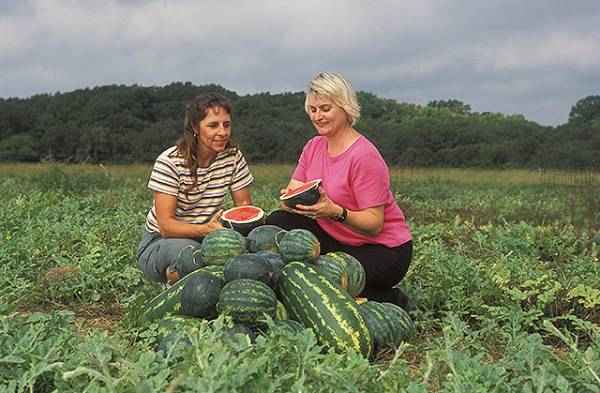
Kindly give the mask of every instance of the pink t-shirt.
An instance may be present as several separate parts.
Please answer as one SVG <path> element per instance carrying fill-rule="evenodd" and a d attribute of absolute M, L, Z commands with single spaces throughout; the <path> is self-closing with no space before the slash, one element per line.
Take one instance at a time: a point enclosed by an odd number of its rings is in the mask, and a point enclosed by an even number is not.
<path fill-rule="evenodd" d="M 384 225 L 382 231 L 375 237 L 366 236 L 353 231 L 344 224 L 328 219 L 317 219 L 318 225 L 330 235 L 342 243 L 355 246 L 366 244 L 380 244 L 390 247 L 396 247 L 412 239 L 411 234 L 403 213 L 397 204 L 390 189 L 389 169 L 376 147 L 365 137 L 361 136 L 343 153 L 334 157 L 329 156 L 327 149 L 328 143 L 326 137 L 316 136 L 307 142 L 304 147 L 297 166 L 292 176 L 293 179 L 304 182 L 316 179 L 322 179 L 322 186 L 331 200 L 351 211 L 359 210 L 384 205 Z"/>

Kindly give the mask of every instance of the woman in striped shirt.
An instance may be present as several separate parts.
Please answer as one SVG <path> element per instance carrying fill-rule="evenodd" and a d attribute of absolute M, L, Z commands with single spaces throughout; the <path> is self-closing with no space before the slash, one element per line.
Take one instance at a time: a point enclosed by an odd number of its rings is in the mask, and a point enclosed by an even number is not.
<path fill-rule="evenodd" d="M 153 205 L 147 215 L 144 233 L 138 248 L 138 263 L 146 278 L 152 281 L 174 283 L 183 273 L 178 265 L 178 258 L 199 246 L 202 238 L 212 231 L 223 228 L 219 220 L 226 194 L 230 193 L 233 203 L 237 206 L 252 204 L 250 186 L 254 179 L 240 150 L 231 144 L 231 102 L 219 94 L 207 94 L 196 97 L 186 108 L 183 134 L 174 146 L 168 148 L 157 157 L 147 186 L 154 192 Z"/>

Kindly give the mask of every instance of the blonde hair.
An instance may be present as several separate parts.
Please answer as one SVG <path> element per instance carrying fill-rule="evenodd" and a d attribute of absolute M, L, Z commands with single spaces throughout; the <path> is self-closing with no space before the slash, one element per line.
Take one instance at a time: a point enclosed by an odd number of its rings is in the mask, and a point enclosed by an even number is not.
<path fill-rule="evenodd" d="M 336 105 L 343 109 L 347 116 L 350 125 L 354 126 L 360 116 L 360 106 L 358 102 L 357 96 L 349 81 L 344 78 L 341 74 L 337 73 L 321 72 L 316 75 L 309 83 L 306 93 L 305 104 L 305 110 L 308 115 L 310 112 L 308 101 L 308 97 L 314 95 L 327 97 Z"/>

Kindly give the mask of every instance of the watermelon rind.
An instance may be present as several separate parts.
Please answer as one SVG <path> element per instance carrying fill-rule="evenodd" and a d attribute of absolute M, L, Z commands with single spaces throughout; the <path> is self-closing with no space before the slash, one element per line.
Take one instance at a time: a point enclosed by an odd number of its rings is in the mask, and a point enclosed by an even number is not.
<path fill-rule="evenodd" d="M 247 205 L 230 208 L 223 212 L 220 218 L 221 224 L 226 228 L 232 229 L 240 233 L 245 236 L 247 236 L 251 230 L 265 223 L 266 216 L 263 210 L 257 206 Z M 247 219 L 236 218 L 234 214 L 238 211 L 248 210 L 249 209 L 255 211 L 256 215 Z"/>
<path fill-rule="evenodd" d="M 218 301 L 221 289 L 224 285 L 224 280 L 209 272 L 200 271 L 185 282 L 181 295 L 181 314 L 206 319 L 213 319 L 217 316 L 216 305 Z"/>
<path fill-rule="evenodd" d="M 278 248 L 284 262 L 298 261 L 303 262 L 312 263 L 317 259 L 320 254 L 320 243 L 317 237 L 311 232 L 305 229 L 294 229 L 284 233 L 281 238 L 277 237 L 278 241 Z"/>
<path fill-rule="evenodd" d="M 178 274 L 180 278 L 185 276 L 194 271 L 204 266 L 205 265 L 200 255 L 200 248 L 193 245 L 187 245 L 180 250 L 173 264 L 173 268 Z"/>
<path fill-rule="evenodd" d="M 334 284 L 347 291 L 349 282 L 349 276 L 347 270 L 347 266 L 345 262 L 341 262 L 336 258 L 326 255 L 320 255 L 315 262 L 316 268 L 318 272 L 330 280 Z M 355 296 L 352 292 L 348 294 Z"/>
<path fill-rule="evenodd" d="M 201 274 L 200 270 L 196 270 L 179 280 L 172 286 L 162 292 L 146 302 L 144 306 L 144 311 L 142 316 L 142 320 L 148 323 L 161 318 L 170 313 L 173 314 L 180 314 L 181 310 L 181 294 L 186 282 L 197 274 Z"/>
<path fill-rule="evenodd" d="M 226 283 L 221 291 L 217 307 L 218 314 L 227 314 L 236 322 L 240 323 L 259 324 L 263 322 L 267 317 L 274 318 L 276 314 L 277 302 L 277 298 L 275 292 L 266 284 L 260 281 L 243 278 Z"/>
<path fill-rule="evenodd" d="M 254 228 L 246 235 L 247 239 L 247 247 L 250 252 L 255 253 L 261 251 L 277 251 L 276 235 L 285 230 L 277 225 L 262 225 Z"/>
<path fill-rule="evenodd" d="M 338 251 L 325 254 L 325 256 L 333 259 L 344 266 L 344 270 L 347 272 L 348 280 L 347 289 L 351 296 L 356 297 L 362 293 L 366 285 L 366 272 L 360 261 L 353 256 L 343 251 Z"/>
<path fill-rule="evenodd" d="M 223 270 L 225 283 L 244 278 L 263 282 L 268 285 L 272 285 L 273 268 L 270 262 L 266 259 L 256 254 L 246 253 L 232 258 L 225 264 Z"/>
<path fill-rule="evenodd" d="M 320 193 L 318 189 L 322 179 L 316 179 L 305 183 L 301 186 L 289 191 L 281 196 L 280 199 L 285 205 L 291 208 L 295 208 L 297 204 L 298 205 L 303 205 L 307 206 L 314 205 L 320 198 Z M 302 188 L 308 185 L 310 187 L 305 189 L 300 192 L 297 191 Z"/>
<path fill-rule="evenodd" d="M 203 239 L 200 251 L 200 256 L 206 265 L 223 265 L 231 258 L 247 252 L 246 243 L 246 239 L 243 235 L 236 231 L 231 229 L 220 229 L 210 233 Z"/>
<path fill-rule="evenodd" d="M 397 333 L 397 329 L 401 328 L 400 326 L 396 326 L 395 319 L 388 315 L 386 311 L 386 307 L 381 303 L 373 301 L 368 301 L 359 305 L 358 308 L 366 323 L 373 339 L 374 349 L 378 351 L 389 348 L 392 349 L 398 346 L 400 342 L 400 334 Z"/>
<path fill-rule="evenodd" d="M 312 329 L 317 339 L 321 344 L 338 352 L 356 351 L 366 357 L 370 356 L 373 348 L 371 335 L 354 299 L 345 291 L 332 283 L 325 277 L 318 273 L 312 265 L 299 262 L 291 262 L 284 267 L 277 287 L 279 299 L 285 307 L 290 318 L 299 322 L 304 326 Z"/>
<path fill-rule="evenodd" d="M 395 331 L 396 336 L 395 338 L 397 345 L 401 342 L 406 340 L 414 335 L 416 328 L 414 322 L 406 310 L 395 304 L 386 302 L 381 303 L 385 308 L 385 312 L 389 319 L 393 319 L 396 328 Z"/>

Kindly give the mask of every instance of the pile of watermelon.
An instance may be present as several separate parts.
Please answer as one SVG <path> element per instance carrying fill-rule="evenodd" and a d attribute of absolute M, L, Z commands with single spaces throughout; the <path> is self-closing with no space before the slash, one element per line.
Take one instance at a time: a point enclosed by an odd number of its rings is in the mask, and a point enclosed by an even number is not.
<path fill-rule="evenodd" d="M 238 325 L 253 331 L 260 330 L 269 318 L 296 331 L 311 328 L 321 345 L 339 352 L 355 351 L 368 357 L 380 350 L 396 347 L 414 333 L 414 324 L 410 317 L 402 308 L 390 303 L 382 303 L 356 298 L 365 287 L 365 272 L 361 264 L 349 254 L 336 252 L 320 255 L 320 243 L 312 233 L 303 229 L 285 230 L 273 225 L 262 225 L 252 229 L 246 237 L 233 229 L 220 229 L 207 235 L 199 248 L 188 253 L 187 269 L 191 271 L 172 286 L 147 303 L 143 317 L 146 323 L 179 315 L 210 320 L 223 314 L 227 315 Z"/>

